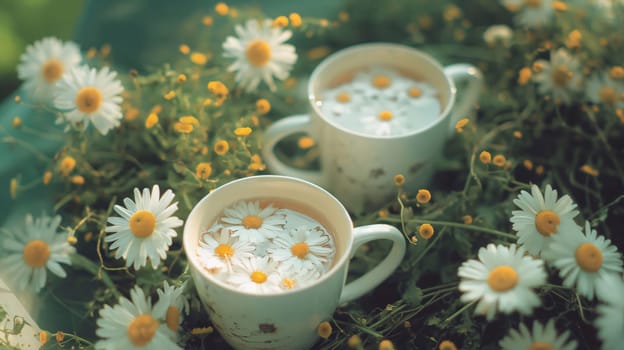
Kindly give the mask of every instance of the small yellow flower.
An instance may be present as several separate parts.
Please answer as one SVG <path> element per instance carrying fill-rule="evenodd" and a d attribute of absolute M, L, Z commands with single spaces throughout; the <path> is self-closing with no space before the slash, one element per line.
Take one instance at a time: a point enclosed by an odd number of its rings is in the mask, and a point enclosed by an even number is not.
<path fill-rule="evenodd" d="M 223 140 L 218 140 L 214 145 L 214 149 L 215 153 L 219 155 L 223 155 L 228 152 L 229 148 L 229 144 L 227 141 Z"/>
<path fill-rule="evenodd" d="M 379 350 L 395 350 L 394 344 L 390 340 L 386 339 L 383 339 L 379 344 Z"/>
<path fill-rule="evenodd" d="M 418 240 L 417 236 L 415 235 L 414 235 L 410 237 L 410 240 L 411 244 L 417 244 Z"/>
<path fill-rule="evenodd" d="M 251 118 L 252 125 L 257 127 L 258 125 L 259 127 L 259 119 L 256 115 L 252 115 Z"/>
<path fill-rule="evenodd" d="M 111 52 L 112 48 L 110 44 L 104 44 L 100 49 L 100 53 L 103 58 L 104 56 L 104 58 L 109 56 Z"/>
<path fill-rule="evenodd" d="M 76 164 L 76 160 L 71 156 L 66 156 L 61 160 L 60 165 L 60 171 L 63 176 L 66 176 L 75 168 Z"/>
<path fill-rule="evenodd" d="M 197 65 L 205 65 L 207 62 L 209 58 L 207 55 L 199 52 L 193 52 L 190 56 L 190 58 L 191 62 Z"/>
<path fill-rule="evenodd" d="M 428 203 L 431 199 L 431 194 L 429 190 L 425 189 L 419 189 L 416 195 L 416 199 L 418 203 L 423 204 L 424 204 Z"/>
<path fill-rule="evenodd" d="M 16 199 L 17 195 L 18 186 L 18 182 L 16 178 L 11 178 L 10 183 L 10 196 L 12 199 Z"/>
<path fill-rule="evenodd" d="M 126 112 L 124 116 L 124 119 L 127 121 L 133 121 L 140 113 L 140 112 L 137 108 L 131 107 Z"/>
<path fill-rule="evenodd" d="M 85 55 L 88 60 L 93 59 L 97 54 L 97 49 L 92 47 L 87 50 L 86 55 Z"/>
<path fill-rule="evenodd" d="M 194 129 L 193 124 L 189 124 L 180 122 L 176 122 L 173 126 L 174 130 L 175 131 L 179 133 L 191 133 Z"/>
<path fill-rule="evenodd" d="M 287 88 L 291 88 L 295 86 L 297 82 L 297 79 L 293 77 L 290 77 L 284 81 L 284 87 Z"/>
<path fill-rule="evenodd" d="M 181 44 L 179 47 L 179 50 L 182 54 L 187 55 L 190 53 L 190 48 L 189 46 L 185 44 Z"/>
<path fill-rule="evenodd" d="M 195 126 L 199 126 L 199 122 L 198 119 L 193 116 L 183 116 L 179 118 L 179 120 L 181 123 L 188 124 Z"/>
<path fill-rule="evenodd" d="M 220 81 L 210 81 L 207 86 L 208 90 L 212 93 L 218 98 L 221 99 L 225 99 L 227 96 L 229 92 L 228 88 Z"/>
<path fill-rule="evenodd" d="M 229 12 L 229 6 L 226 4 L 222 2 L 220 2 L 215 5 L 215 12 L 220 15 L 223 16 L 227 15 Z"/>
<path fill-rule="evenodd" d="M 159 121 L 159 118 L 157 114 L 155 113 L 150 113 L 146 119 L 145 123 L 145 127 L 148 129 L 150 129 L 156 125 Z"/>
<path fill-rule="evenodd" d="M 533 169 L 533 162 L 530 160 L 529 159 L 525 159 L 523 162 L 523 166 L 528 170 L 529 170 L 529 171 Z"/>
<path fill-rule="evenodd" d="M 459 349 L 457 347 L 452 341 L 448 340 L 443 340 L 445 341 L 440 342 L 438 349 L 439 350 L 455 350 Z"/>
<path fill-rule="evenodd" d="M 506 161 L 506 159 L 504 155 L 502 155 L 498 154 L 493 157 L 492 162 L 495 166 L 502 167 L 505 165 Z"/>
<path fill-rule="evenodd" d="M 621 123 L 624 124 L 624 110 L 620 108 L 619 107 L 616 111 L 616 114 Z"/>
<path fill-rule="evenodd" d="M 422 238 L 426 240 L 430 239 L 433 235 L 434 235 L 435 231 L 432 225 L 427 223 L 423 224 L 419 227 L 419 233 Z"/>
<path fill-rule="evenodd" d="M 557 11 L 560 12 L 566 11 L 568 9 L 568 5 L 565 2 L 561 1 L 554 1 L 552 4 L 552 8 Z"/>
<path fill-rule="evenodd" d="M 192 328 L 191 330 L 191 334 L 193 335 L 212 334 L 214 331 L 213 327 L 209 326 L 205 327 L 203 327 L 199 328 L 200 327 Z"/>
<path fill-rule="evenodd" d="M 89 242 L 91 241 L 93 237 L 93 233 L 91 232 L 87 232 L 86 234 L 85 232 L 84 238 L 85 242 Z"/>
<path fill-rule="evenodd" d="M 479 155 L 479 159 L 483 164 L 487 164 L 491 163 L 492 159 L 491 153 L 490 152 L 483 150 Z"/>
<path fill-rule="evenodd" d="M 186 81 L 187 80 L 187 76 L 184 74 L 179 74 L 177 78 L 178 83 L 182 83 Z"/>
<path fill-rule="evenodd" d="M 443 11 L 443 18 L 448 22 L 452 21 L 457 18 L 459 18 L 462 14 L 462 13 L 461 9 L 457 6 L 453 4 L 450 4 L 445 7 Z"/>
<path fill-rule="evenodd" d="M 624 67 L 620 66 L 615 66 L 609 69 L 609 76 L 614 79 L 618 80 L 620 79 L 624 79 Z"/>
<path fill-rule="evenodd" d="M 169 100 L 173 99 L 176 95 L 175 91 L 172 90 L 163 95 L 163 98 L 167 100 Z"/>
<path fill-rule="evenodd" d="M 18 95 L 17 94 L 14 98 L 14 102 L 19 103 L 21 101 L 21 97 Z"/>
<path fill-rule="evenodd" d="M 45 344 L 48 342 L 48 334 L 47 332 L 42 330 L 39 335 L 39 338 L 40 344 L 44 345 Z"/>
<path fill-rule="evenodd" d="M 573 31 L 569 33 L 565 42 L 566 46 L 571 49 L 575 48 L 579 48 L 581 45 L 582 33 L 578 30 L 573 30 Z"/>
<path fill-rule="evenodd" d="M 280 27 L 282 28 L 288 26 L 289 22 L 289 19 L 285 16 L 279 16 L 273 20 L 273 26 L 276 27 Z"/>
<path fill-rule="evenodd" d="M 457 133 L 461 133 L 464 131 L 464 127 L 468 124 L 469 124 L 470 120 L 467 118 L 462 118 L 456 123 L 455 128 L 457 132 Z"/>
<path fill-rule="evenodd" d="M 464 215 L 462 218 L 463 223 L 467 225 L 469 225 L 473 223 L 473 217 L 470 215 Z"/>
<path fill-rule="evenodd" d="M 298 147 L 302 149 L 308 149 L 314 146 L 315 145 L 315 141 L 312 138 L 308 136 L 303 136 L 298 139 Z"/>
<path fill-rule="evenodd" d="M 522 139 L 523 135 L 521 131 L 516 130 L 516 131 L 513 132 L 513 134 L 514 138 L 518 139 Z"/>
<path fill-rule="evenodd" d="M 326 46 L 321 46 L 310 49 L 306 54 L 309 59 L 314 60 L 320 59 L 328 55 L 330 51 L 330 49 Z"/>
<path fill-rule="evenodd" d="M 356 348 L 360 346 L 361 346 L 362 342 L 360 337 L 358 336 L 360 335 L 352 335 L 347 341 L 347 345 L 351 348 Z"/>
<path fill-rule="evenodd" d="M 267 114 L 271 109 L 271 105 L 269 101 L 265 99 L 260 99 L 256 101 L 256 110 L 258 114 L 263 115 Z"/>
<path fill-rule="evenodd" d="M 162 111 L 162 106 L 160 104 L 156 104 L 158 105 L 153 106 L 150 111 L 150 113 L 160 114 Z"/>
<path fill-rule="evenodd" d="M 399 187 L 403 185 L 405 183 L 405 179 L 404 175 L 400 174 L 396 174 L 393 178 L 393 182 L 395 186 Z"/>
<path fill-rule="evenodd" d="M 297 13 L 291 13 L 289 16 L 289 18 L 291 26 L 296 27 L 298 27 L 302 25 L 302 20 L 301 16 Z"/>
<path fill-rule="evenodd" d="M 532 75 L 531 70 L 529 67 L 525 67 L 521 69 L 518 74 L 518 79 L 517 81 L 519 85 L 525 85 L 529 82 Z"/>
<path fill-rule="evenodd" d="M 340 21 L 345 22 L 349 21 L 350 17 L 349 13 L 345 11 L 341 11 L 338 13 L 338 17 Z"/>
<path fill-rule="evenodd" d="M 64 340 L 64 333 L 61 331 L 57 331 L 55 335 L 56 340 L 59 344 L 60 343 Z M 73 237 L 72 235 L 71 237 Z"/>
<path fill-rule="evenodd" d="M 326 321 L 322 321 L 319 325 L 317 329 L 317 332 L 320 337 L 324 339 L 328 339 L 331 336 L 332 332 L 332 327 L 330 323 Z"/>
<path fill-rule="evenodd" d="M 202 162 L 197 165 L 195 174 L 197 178 L 202 179 L 204 180 L 209 178 L 212 173 L 212 167 L 210 163 L 206 162 Z"/>
<path fill-rule="evenodd" d="M 257 171 L 261 171 L 265 169 L 266 167 L 266 165 L 261 163 L 251 163 L 248 165 L 248 169 L 250 170 Z"/>
<path fill-rule="evenodd" d="M 83 176 L 79 175 L 74 175 L 76 176 L 72 176 L 71 181 L 74 184 L 79 185 L 83 185 L 85 182 L 85 180 Z"/>
<path fill-rule="evenodd" d="M 69 236 L 68 236 L 66 240 L 67 242 L 68 243 L 74 245 L 77 243 L 77 238 L 75 236 L 71 235 Z M 57 335 L 58 337 L 58 333 L 57 331 Z"/>
<path fill-rule="evenodd" d="M 404 328 L 408 329 L 412 327 L 412 325 L 410 321 L 409 320 L 405 320 L 407 321 L 404 321 L 403 326 Z"/>
<path fill-rule="evenodd" d="M 22 125 L 22 119 L 18 116 L 14 116 L 12 120 L 12 126 L 17 129 L 18 127 L 19 129 Z"/>
<path fill-rule="evenodd" d="M 535 173 L 538 175 L 542 175 L 543 174 L 545 170 L 543 165 L 538 165 L 535 169 Z"/>
<path fill-rule="evenodd" d="M 581 171 L 591 176 L 595 177 L 599 175 L 599 171 L 596 169 L 587 164 L 584 164 L 580 169 Z"/>
<path fill-rule="evenodd" d="M 378 216 L 382 218 L 385 218 L 389 216 L 389 211 L 386 209 L 382 209 L 378 211 Z"/>
<path fill-rule="evenodd" d="M 213 20 L 212 16 L 204 16 L 202 19 L 202 24 L 206 26 L 212 26 L 214 21 Z"/>
<path fill-rule="evenodd" d="M 203 146 L 200 151 L 201 154 L 204 155 L 208 154 L 209 150 L 210 149 L 206 146 Z"/>
<path fill-rule="evenodd" d="M 42 181 L 44 185 L 48 185 L 51 182 L 53 175 L 51 171 L 45 171 L 42 178 Z"/>
<path fill-rule="evenodd" d="M 234 134 L 237 136 L 241 136 L 244 137 L 248 136 L 252 133 L 252 129 L 248 127 L 239 127 L 234 130 Z"/>

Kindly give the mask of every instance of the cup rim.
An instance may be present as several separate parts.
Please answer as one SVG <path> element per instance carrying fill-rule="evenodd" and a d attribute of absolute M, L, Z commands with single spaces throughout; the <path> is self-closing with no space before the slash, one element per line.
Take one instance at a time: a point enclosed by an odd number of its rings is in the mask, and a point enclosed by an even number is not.
<path fill-rule="evenodd" d="M 389 42 L 373 42 L 353 45 L 339 50 L 333 53 L 324 59 L 314 69 L 309 79 L 307 86 L 308 100 L 314 113 L 331 126 L 344 132 L 353 135 L 370 139 L 397 139 L 411 137 L 414 135 L 423 133 L 435 127 L 439 124 L 446 120 L 455 102 L 456 88 L 454 81 L 449 76 L 444 73 L 444 67 L 435 59 L 430 55 L 416 48 L 401 44 Z M 355 131 L 336 123 L 322 113 L 315 102 L 315 95 L 313 91 L 313 86 L 321 72 L 336 61 L 344 56 L 352 54 L 359 51 L 384 49 L 385 48 L 390 48 L 407 52 L 411 55 L 417 56 L 421 59 L 434 66 L 444 78 L 448 86 L 449 94 L 448 100 L 435 122 L 430 123 L 426 126 L 401 135 L 373 135 Z"/>
<path fill-rule="evenodd" d="M 334 196 L 322 187 L 302 179 L 294 177 L 281 175 L 254 175 L 233 180 L 222 185 L 207 194 L 195 204 L 184 223 L 183 230 L 183 248 L 189 264 L 203 277 L 209 282 L 233 293 L 260 298 L 265 298 L 297 294 L 316 287 L 340 271 L 349 260 L 351 256 L 353 248 L 353 223 L 348 212 L 342 203 Z M 199 215 L 204 202 L 209 201 L 211 196 L 218 191 L 223 191 L 233 186 L 238 186 L 241 182 L 258 181 L 262 182 L 267 181 L 277 181 L 275 180 L 288 181 L 310 187 L 320 192 L 330 200 L 338 204 L 341 209 L 341 214 L 347 221 L 347 223 L 350 228 L 349 232 L 348 245 L 345 247 L 344 252 L 335 262 L 331 268 L 310 284 L 291 290 L 286 290 L 276 293 L 252 293 L 239 290 L 215 278 L 200 265 L 198 257 L 193 254 L 198 244 L 200 238 L 198 234 L 190 234 L 189 219 Z M 190 236 L 195 236 L 198 240 L 192 240 Z M 226 207 L 220 207 L 218 211 L 222 211 Z"/>

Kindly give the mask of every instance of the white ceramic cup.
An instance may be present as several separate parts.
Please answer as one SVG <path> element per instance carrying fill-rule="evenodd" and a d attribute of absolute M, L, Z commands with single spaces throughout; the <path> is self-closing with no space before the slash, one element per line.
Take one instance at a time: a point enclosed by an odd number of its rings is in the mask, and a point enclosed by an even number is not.
<path fill-rule="evenodd" d="M 208 312 L 215 327 L 227 342 L 236 349 L 287 349 L 300 350 L 309 348 L 318 340 L 317 327 L 323 321 L 330 320 L 337 306 L 361 296 L 377 286 L 390 275 L 402 261 L 405 251 L 405 241 L 403 235 L 393 226 L 378 224 L 354 228 L 348 212 L 337 199 L 321 187 L 303 180 L 285 176 L 266 175 L 247 177 L 222 185 L 199 201 L 188 216 L 184 228 L 183 244 L 199 296 Z M 240 291 L 215 278 L 212 274 L 203 268 L 196 253 L 201 233 L 211 226 L 225 208 L 241 200 L 261 199 L 261 198 L 278 200 L 293 203 L 305 209 L 305 214 L 320 222 L 333 234 L 336 248 L 334 261 L 330 269 L 310 285 L 276 294 L 252 294 Z M 391 240 L 392 247 L 389 253 L 375 268 L 346 285 L 349 261 L 358 247 L 367 242 L 380 239 Z"/>
<path fill-rule="evenodd" d="M 482 74 L 477 68 L 469 64 L 454 64 L 444 68 L 430 56 L 414 48 L 390 43 L 372 43 L 353 46 L 339 51 L 329 56 L 315 68 L 309 80 L 308 91 L 310 110 L 308 114 L 287 117 L 276 122 L 267 129 L 264 136 L 263 156 L 269 170 L 274 173 L 302 178 L 328 189 L 353 213 L 358 214 L 380 207 L 397 194 L 392 180 L 395 174 L 404 174 L 406 181 L 403 187 L 409 192 L 427 184 L 434 170 L 434 160 L 440 156 L 445 141 L 453 132 L 455 123 L 467 114 L 477 101 L 482 86 Z M 334 87 L 348 75 L 375 66 L 387 66 L 431 85 L 438 91 L 441 113 L 435 122 L 426 124 L 408 133 L 395 136 L 374 136 L 353 131 L 337 123 L 330 117 L 323 114 L 317 103 L 323 92 Z M 320 170 L 301 170 L 288 165 L 276 157 L 274 149 L 278 142 L 290 135 L 303 132 L 310 135 L 319 147 L 320 157 Z M 468 85 L 457 100 L 456 82 L 464 82 Z M 420 117 L 415 113 L 412 118 Z"/>

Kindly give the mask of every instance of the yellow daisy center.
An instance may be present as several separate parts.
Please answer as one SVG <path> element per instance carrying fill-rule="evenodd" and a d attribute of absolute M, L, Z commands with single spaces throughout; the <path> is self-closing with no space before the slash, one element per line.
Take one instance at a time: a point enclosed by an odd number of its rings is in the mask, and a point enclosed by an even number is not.
<path fill-rule="evenodd" d="M 158 321 L 148 314 L 141 314 L 134 319 L 128 326 L 128 337 L 133 345 L 140 347 L 145 345 L 149 343 L 152 339 L 159 325 Z"/>
<path fill-rule="evenodd" d="M 531 344 L 527 350 L 556 350 L 556 348 L 550 343 L 538 341 Z"/>
<path fill-rule="evenodd" d="M 41 240 L 32 240 L 25 245 L 23 249 L 23 257 L 24 261 L 29 267 L 36 268 L 45 266 L 49 258 L 50 254 L 50 250 L 49 245 L 45 242 Z"/>
<path fill-rule="evenodd" d="M 374 86 L 379 89 L 384 89 L 388 87 L 391 83 L 391 79 L 388 77 L 384 75 L 378 75 L 374 77 L 372 82 L 373 86 Z"/>
<path fill-rule="evenodd" d="M 537 231 L 541 234 L 545 236 L 549 236 L 557 233 L 557 227 L 560 223 L 560 219 L 558 215 L 554 212 L 550 210 L 542 210 L 536 215 L 535 220 L 535 224 Z"/>
<path fill-rule="evenodd" d="M 60 79 L 64 71 L 64 67 L 61 61 L 55 59 L 51 59 L 44 63 L 42 69 L 42 73 L 43 77 L 46 82 L 51 83 L 55 82 Z"/>
<path fill-rule="evenodd" d="M 290 249 L 292 254 L 300 259 L 304 259 L 307 254 L 308 254 L 309 250 L 309 245 L 304 242 L 299 242 L 295 244 Z"/>
<path fill-rule="evenodd" d="M 525 0 L 525 3 L 527 7 L 539 7 L 541 5 L 542 1 L 543 0 Z"/>
<path fill-rule="evenodd" d="M 154 231 L 156 224 L 156 218 L 154 214 L 149 211 L 145 210 L 140 210 L 133 214 L 129 221 L 129 226 L 131 231 L 135 237 L 141 238 L 145 238 L 151 235 Z"/>
<path fill-rule="evenodd" d="M 284 287 L 288 289 L 292 289 L 295 285 L 295 280 L 286 278 L 284 280 L 283 278 L 282 284 Z"/>
<path fill-rule="evenodd" d="M 177 332 L 179 323 L 180 315 L 180 313 L 177 307 L 173 306 L 169 306 L 166 312 L 165 320 L 168 328 L 175 332 Z"/>
<path fill-rule="evenodd" d="M 393 117 L 393 116 L 392 112 L 388 111 L 383 111 L 378 114 L 378 118 L 383 121 L 388 121 L 392 119 Z"/>
<path fill-rule="evenodd" d="M 268 277 L 264 272 L 260 271 L 255 271 L 251 273 L 250 278 L 253 282 L 260 284 L 265 282 L 266 281 Z"/>
<path fill-rule="evenodd" d="M 341 103 L 346 103 L 350 101 L 351 99 L 349 93 L 345 92 L 341 92 L 336 96 L 336 100 Z"/>
<path fill-rule="evenodd" d="M 596 245 L 586 242 L 579 245 L 575 252 L 575 256 L 577 263 L 582 270 L 586 272 L 597 272 L 601 268 L 603 260 L 603 256 L 601 251 Z"/>
<path fill-rule="evenodd" d="M 573 75 L 572 72 L 569 71 L 565 65 L 559 65 L 552 70 L 551 76 L 552 80 L 556 86 L 560 87 L 565 86 Z"/>
<path fill-rule="evenodd" d="M 248 229 L 256 229 L 261 227 L 263 222 L 263 220 L 260 216 L 256 215 L 249 215 L 245 217 L 244 217 L 242 221 L 243 226 Z"/>
<path fill-rule="evenodd" d="M 257 39 L 251 42 L 247 47 L 246 52 L 246 57 L 250 64 L 257 67 L 261 67 L 267 64 L 271 57 L 271 47 L 266 41 Z"/>
<path fill-rule="evenodd" d="M 214 253 L 220 257 L 225 259 L 226 258 L 230 257 L 234 254 L 234 250 L 232 246 L 227 244 L 220 244 L 214 249 Z"/>
<path fill-rule="evenodd" d="M 84 87 L 77 93 L 76 98 L 76 105 L 79 110 L 84 113 L 92 113 L 96 111 L 100 108 L 102 101 L 102 95 L 99 89 L 92 87 Z"/>
<path fill-rule="evenodd" d="M 618 99 L 617 93 L 615 89 L 616 88 L 614 88 L 610 86 L 606 86 L 599 89 L 599 98 L 603 103 L 611 105 L 615 105 Z"/>
<path fill-rule="evenodd" d="M 516 271 L 511 267 L 506 265 L 502 265 L 495 268 L 489 273 L 488 280 L 488 286 L 495 291 L 500 292 L 504 292 L 509 290 L 513 288 L 517 285 L 518 281 L 518 275 Z"/>
<path fill-rule="evenodd" d="M 415 97 L 419 97 L 422 95 L 422 91 L 420 88 L 416 87 L 411 87 L 413 88 L 408 89 L 408 94 L 412 97 L 417 98 Z"/>

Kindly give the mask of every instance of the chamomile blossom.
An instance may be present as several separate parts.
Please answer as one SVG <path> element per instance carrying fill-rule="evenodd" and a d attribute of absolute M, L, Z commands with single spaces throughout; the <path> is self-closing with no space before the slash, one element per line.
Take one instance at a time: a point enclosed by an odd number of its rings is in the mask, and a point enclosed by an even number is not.
<path fill-rule="evenodd" d="M 64 73 L 79 65 L 82 59 L 79 48 L 74 42 L 65 42 L 53 37 L 47 37 L 35 42 L 27 47 L 25 52 L 21 55 L 19 64 L 17 67 L 18 78 L 24 81 L 24 88 L 28 95 L 35 101 L 46 103 L 52 101 L 56 90 L 56 84 L 60 80 Z"/>
<path fill-rule="evenodd" d="M 552 0 L 501 0 L 502 4 L 509 10 L 515 13 L 515 21 L 520 25 L 527 28 L 539 28 L 548 25 L 554 15 L 554 10 L 552 6 Z"/>
<path fill-rule="evenodd" d="M 525 324 L 521 324 L 518 330 L 514 329 L 510 331 L 508 335 L 499 342 L 502 350 L 516 350 L 539 349 L 576 350 L 577 346 L 576 340 L 569 341 L 570 331 L 567 330 L 559 336 L 557 333 L 554 320 L 550 320 L 545 326 L 537 321 L 534 322 L 531 331 Z"/>
<path fill-rule="evenodd" d="M 326 269 L 327 262 L 331 261 L 334 250 L 329 235 L 320 228 L 312 228 L 304 226 L 300 226 L 291 230 L 286 234 L 279 235 L 273 239 L 274 247 L 267 249 L 272 259 L 280 263 L 280 267 L 286 270 L 292 269 L 300 271 L 303 270 L 315 270 L 322 271 Z"/>
<path fill-rule="evenodd" d="M 591 228 L 589 222 L 585 222 L 585 234 L 578 230 L 574 230 L 566 236 L 554 236 L 548 250 L 545 253 L 552 265 L 559 269 L 559 274 L 563 281 L 563 285 L 571 288 L 575 287 L 578 293 L 592 300 L 597 291 L 604 289 L 602 285 L 604 281 L 610 278 L 620 278 L 618 273 L 623 271 L 621 255 L 611 241 L 602 236 L 598 236 L 596 231 Z"/>
<path fill-rule="evenodd" d="M 543 95 L 550 96 L 555 100 L 567 105 L 571 104 L 574 100 L 575 96 L 582 91 L 582 67 L 579 61 L 573 56 L 569 54 L 567 50 L 561 48 L 556 51 L 552 52 L 549 61 L 545 60 L 540 60 L 536 61 L 536 65 L 541 70 L 534 75 L 534 80 L 539 84 L 538 89 L 539 93 Z"/>
<path fill-rule="evenodd" d="M 511 43 L 513 36 L 513 31 L 509 26 L 505 25 L 492 25 L 485 30 L 483 34 L 483 38 L 487 45 L 492 47 L 498 45 L 505 47 L 509 47 Z"/>
<path fill-rule="evenodd" d="M 624 83 L 611 78 L 607 72 L 599 72 L 591 75 L 587 80 L 585 93 L 587 100 L 593 103 L 606 105 L 615 108 L 624 108 L 624 101 L 621 97 L 624 92 Z"/>
<path fill-rule="evenodd" d="M 604 302 L 597 306 L 598 317 L 594 321 L 594 325 L 597 330 L 598 336 L 602 343 L 602 349 L 619 349 L 624 341 L 624 298 L 621 297 L 624 295 L 624 281 L 620 275 L 615 278 L 610 278 L 604 281 L 603 288 L 599 290 L 599 297 Z"/>
<path fill-rule="evenodd" d="M 231 72 L 235 72 L 235 81 L 248 91 L 256 89 L 261 81 L 265 82 L 271 90 L 275 90 L 274 77 L 280 80 L 286 79 L 289 75 L 293 65 L 296 61 L 297 57 L 294 46 L 284 43 L 292 36 L 292 32 L 273 25 L 271 20 L 258 21 L 254 19 L 246 21 L 245 26 L 237 25 L 235 30 L 238 37 L 228 36 L 223 44 L 224 56 L 236 60 L 227 69 Z"/>
<path fill-rule="evenodd" d="M 171 204 L 175 196 L 171 190 L 166 190 L 161 199 L 159 185 L 154 185 L 151 192 L 148 188 L 144 188 L 141 194 L 138 188 L 134 188 L 134 201 L 128 197 L 124 199 L 124 206 L 114 205 L 115 212 L 121 216 L 109 217 L 108 222 L 111 226 L 106 226 L 106 233 L 113 233 L 105 236 L 105 241 L 110 243 L 109 250 L 116 250 L 115 258 L 122 258 L 126 260 L 126 266 L 138 269 L 146 265 L 148 258 L 153 268 L 157 268 L 161 260 L 166 258 L 166 254 L 173 239 L 177 234 L 174 229 L 182 225 L 183 221 L 173 215 L 177 210 L 177 202 Z"/>
<path fill-rule="evenodd" d="M 319 279 L 322 273 L 318 270 L 306 270 L 284 269 L 278 266 L 277 271 L 279 278 L 279 286 L 282 290 L 287 291 L 303 287 Z"/>
<path fill-rule="evenodd" d="M 532 289 L 542 285 L 546 280 L 546 274 L 544 270 L 543 261 L 526 255 L 524 249 L 513 244 L 508 246 L 490 244 L 479 249 L 478 260 L 472 259 L 465 262 L 458 268 L 458 276 L 462 279 L 458 289 L 464 293 L 461 297 L 462 302 L 478 302 L 476 307 L 475 312 L 486 316 L 487 320 L 491 320 L 498 311 L 508 314 L 516 310 L 525 315 L 529 315 L 535 307 L 540 304 L 540 299 Z"/>
<path fill-rule="evenodd" d="M 551 185 L 547 185 L 544 193 L 544 195 L 536 185 L 532 185 L 531 190 L 531 194 L 523 190 L 513 202 L 517 206 L 521 209 L 513 211 L 510 220 L 513 224 L 512 228 L 517 232 L 518 239 L 518 243 L 524 247 L 530 254 L 537 256 L 546 248 L 553 236 L 560 235 L 568 235 L 570 231 L 578 230 L 578 226 L 573 219 L 579 212 L 575 209 L 576 205 L 567 194 L 557 199 L 557 191 L 552 189 Z"/>
<path fill-rule="evenodd" d="M 178 287 L 171 285 L 165 280 L 162 289 L 157 289 L 158 299 L 158 303 L 164 303 L 166 307 L 165 320 L 167 324 L 167 327 L 177 334 L 177 331 L 183 319 L 183 315 L 188 314 L 190 306 L 188 300 L 184 294 L 183 296 L 186 286 L 186 282 Z"/>
<path fill-rule="evenodd" d="M 366 105 L 361 106 L 360 113 L 359 122 L 354 129 L 369 134 L 379 136 L 400 135 L 417 129 L 423 125 L 429 125 L 436 120 L 440 112 L 440 106 L 436 99 L 431 98 L 421 98 L 419 101 L 411 103 L 390 103 L 384 100 L 376 101 Z M 414 113 L 418 110 L 418 114 Z"/>
<path fill-rule="evenodd" d="M 270 238 L 272 238 L 282 231 L 283 227 L 286 223 L 285 215 L 271 204 L 261 209 L 259 201 L 241 201 L 223 210 L 224 214 L 220 222 L 227 228 L 232 231 L 232 235 L 243 241 L 255 243 L 263 242 Z"/>
<path fill-rule="evenodd" d="M 124 89 L 121 83 L 116 77 L 116 72 L 112 71 L 107 67 L 98 70 L 84 66 L 72 69 L 63 75 L 57 86 L 57 94 L 54 100 L 54 106 L 62 112 L 66 121 L 75 126 L 86 129 L 91 122 L 101 134 L 105 135 L 112 129 L 118 126 L 123 116 L 120 105 L 122 101 L 121 95 Z"/>
<path fill-rule="evenodd" d="M 250 259 L 243 260 L 239 266 L 235 266 L 233 272 L 227 277 L 226 282 L 241 291 L 256 294 L 263 294 L 277 292 L 281 291 L 280 284 L 282 281 L 276 269 L 276 263 L 270 260 L 268 256 L 262 257 L 254 257 Z"/>
<path fill-rule="evenodd" d="M 18 291 L 23 291 L 28 289 L 38 292 L 43 288 L 46 282 L 48 270 L 59 277 L 63 278 L 67 275 L 61 264 L 71 265 L 70 255 L 76 251 L 67 241 L 67 235 L 59 234 L 57 230 L 61 222 L 61 216 L 50 217 L 45 215 L 34 219 L 31 214 L 25 217 L 25 224 L 22 232 L 5 235 L 2 242 L 2 256 L 0 260 L 0 270 L 9 283 Z"/>
<path fill-rule="evenodd" d="M 95 345 L 96 349 L 108 350 L 129 349 L 154 350 L 183 349 L 173 341 L 174 332 L 168 328 L 167 322 L 168 298 L 161 299 L 153 307 L 150 298 L 145 296 L 144 292 L 137 286 L 130 291 L 130 300 L 124 297 L 119 298 L 119 304 L 112 307 L 106 304 L 99 312 L 100 317 L 97 321 L 96 335 L 102 339 L 98 340 Z"/>
<path fill-rule="evenodd" d="M 199 242 L 197 253 L 204 268 L 209 271 L 217 273 L 224 269 L 231 271 L 233 265 L 239 265 L 242 260 L 251 258 L 255 249 L 254 245 L 247 241 L 243 241 L 236 237 L 231 236 L 231 231 L 226 228 L 217 228 L 203 234 Z"/>

